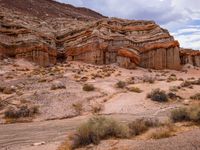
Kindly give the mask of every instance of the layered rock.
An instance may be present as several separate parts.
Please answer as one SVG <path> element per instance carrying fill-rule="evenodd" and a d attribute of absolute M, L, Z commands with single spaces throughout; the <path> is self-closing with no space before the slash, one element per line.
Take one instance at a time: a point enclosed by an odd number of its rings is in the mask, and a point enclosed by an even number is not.
<path fill-rule="evenodd" d="M 107 18 L 91 10 L 83 8 L 77 8 L 70 5 L 61 4 L 57 2 L 50 0 L 0 0 L 0 57 L 21 57 L 35 62 L 43 66 L 54 64 L 60 59 L 75 60 L 99 65 L 116 63 L 125 68 L 135 68 L 137 65 L 145 68 L 162 69 L 180 69 L 181 65 L 179 43 L 171 36 L 167 30 L 163 29 L 153 21 L 128 20 L 113 18 Z"/>
<path fill-rule="evenodd" d="M 34 19 L 33 17 L 23 15 L 24 18 L 19 20 L 19 17 L 23 14 L 14 13 L 10 13 L 10 10 L 5 9 L 1 9 L 0 14 L 1 17 L 0 22 L 0 57 L 9 57 L 20 58 L 18 57 L 26 58 L 29 60 L 33 61 L 43 66 L 47 66 L 51 64 L 55 64 L 56 60 L 57 50 L 56 50 L 54 37 L 50 33 L 48 34 L 44 32 L 40 32 L 40 29 L 36 27 L 40 24 L 31 20 L 35 20 Z"/>
<path fill-rule="evenodd" d="M 180 53 L 181 63 L 181 64 L 185 65 L 183 64 L 189 64 L 195 66 L 200 67 L 200 51 L 196 50 L 188 49 L 181 49 Z"/>
<path fill-rule="evenodd" d="M 66 57 L 70 60 L 75 60 L 82 61 L 95 64 L 104 64 L 117 63 L 121 66 L 128 68 L 134 66 L 140 65 L 141 67 L 159 69 L 180 69 L 179 44 L 167 31 L 161 28 L 152 21 L 135 21 L 112 18 L 113 19 L 105 19 L 98 21 L 92 25 L 82 31 L 76 32 L 62 39 L 63 44 L 66 52 Z"/>

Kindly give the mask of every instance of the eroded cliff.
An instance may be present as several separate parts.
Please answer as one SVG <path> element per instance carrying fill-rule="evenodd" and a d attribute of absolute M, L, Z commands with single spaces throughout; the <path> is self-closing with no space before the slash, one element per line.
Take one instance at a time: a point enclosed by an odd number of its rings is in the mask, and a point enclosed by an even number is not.
<path fill-rule="evenodd" d="M 0 0 L 0 57 L 13 57 L 17 58 L 21 57 L 35 62 L 43 66 L 47 66 L 54 64 L 62 59 L 81 61 L 89 63 L 102 65 L 107 64 L 116 63 L 125 68 L 135 68 L 137 65 L 145 68 L 162 69 L 180 69 L 182 64 L 188 63 L 189 60 L 193 65 L 199 66 L 199 59 L 198 54 L 194 53 L 191 57 L 191 61 L 187 54 L 180 50 L 179 43 L 170 35 L 168 31 L 162 28 L 153 21 L 128 20 L 113 18 L 107 18 L 91 10 L 83 8 L 77 8 L 70 5 L 63 4 L 50 0 L 39 1 L 33 0 Z"/>

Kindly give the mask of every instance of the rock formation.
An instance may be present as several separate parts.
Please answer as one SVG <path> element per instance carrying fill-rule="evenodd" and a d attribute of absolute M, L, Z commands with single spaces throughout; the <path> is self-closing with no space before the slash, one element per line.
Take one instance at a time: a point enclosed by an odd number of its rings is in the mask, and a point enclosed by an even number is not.
<path fill-rule="evenodd" d="M 181 65 L 186 62 L 184 52 L 180 52 L 179 43 L 171 36 L 167 30 L 163 29 L 153 21 L 141 21 L 112 18 L 107 18 L 91 10 L 84 8 L 77 8 L 70 5 L 63 4 L 50 0 L 0 0 L 0 57 L 13 57 L 17 58 L 22 57 L 35 62 L 43 66 L 47 66 L 53 64 L 63 59 L 81 61 L 89 63 L 102 65 L 105 64 L 118 63 L 121 67 L 130 68 L 135 68 L 137 65 L 145 68 L 162 69 L 180 69 Z M 198 65 L 198 58 L 195 57 L 195 65 Z"/>
<path fill-rule="evenodd" d="M 180 53 L 181 63 L 181 64 L 185 65 L 183 64 L 190 64 L 194 66 L 200 67 L 200 51 L 196 50 L 188 49 L 181 49 Z"/>
<path fill-rule="evenodd" d="M 108 64 L 117 62 L 121 66 L 128 68 L 133 68 L 133 66 L 140 65 L 141 67 L 159 69 L 179 69 L 180 67 L 179 47 L 179 43 L 165 30 L 161 28 L 152 21 L 136 21 L 117 19 L 114 18 L 110 19 L 105 19 L 98 21 L 92 25 L 82 31 L 73 33 L 69 36 L 66 36 L 63 41 L 66 53 L 67 60 L 77 60 L 95 64 Z"/>

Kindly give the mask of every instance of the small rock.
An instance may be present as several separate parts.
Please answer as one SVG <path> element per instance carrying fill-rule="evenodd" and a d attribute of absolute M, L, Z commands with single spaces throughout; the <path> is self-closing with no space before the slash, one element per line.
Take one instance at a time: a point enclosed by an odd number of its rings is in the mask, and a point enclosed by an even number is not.
<path fill-rule="evenodd" d="M 51 90 L 63 89 L 67 89 L 66 88 L 65 84 L 60 81 L 55 81 L 52 83 Z"/>
<path fill-rule="evenodd" d="M 183 103 L 185 105 L 189 105 L 190 104 L 190 100 L 184 100 Z"/>
<path fill-rule="evenodd" d="M 33 143 L 32 146 L 37 146 L 44 145 L 46 143 L 44 142 L 39 142 L 37 143 Z"/>

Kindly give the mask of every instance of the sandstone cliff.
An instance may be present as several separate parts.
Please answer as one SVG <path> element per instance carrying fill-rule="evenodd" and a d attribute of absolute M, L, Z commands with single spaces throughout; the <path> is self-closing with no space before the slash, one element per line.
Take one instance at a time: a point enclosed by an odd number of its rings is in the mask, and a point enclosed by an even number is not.
<path fill-rule="evenodd" d="M 82 31 L 73 33 L 69 36 L 66 36 L 63 40 L 64 45 L 66 53 L 67 60 L 77 60 L 97 64 L 108 64 L 117 62 L 121 66 L 128 68 L 138 65 L 145 68 L 164 69 L 166 68 L 171 69 L 180 69 L 179 44 L 166 30 L 159 27 L 155 22 L 149 21 L 136 21 L 117 19 L 113 18 L 111 19 L 104 19 L 96 22 L 92 25 Z"/>
<path fill-rule="evenodd" d="M 128 20 L 113 18 L 107 18 L 91 10 L 83 8 L 77 8 L 70 5 L 63 4 L 50 0 L 0 0 L 0 58 L 7 57 L 13 57 L 17 58 L 22 57 L 35 62 L 43 66 L 48 66 L 64 59 L 81 61 L 94 64 L 107 64 L 116 63 L 125 68 L 135 68 L 137 65 L 145 68 L 162 69 L 180 69 L 181 65 L 186 63 L 186 54 L 180 50 L 178 41 L 174 40 L 167 30 L 163 29 L 153 21 Z M 195 52 L 195 57 L 192 56 L 193 65 L 199 65 L 198 58 Z"/>
<path fill-rule="evenodd" d="M 188 49 L 181 49 L 180 53 L 181 63 L 181 64 L 185 65 L 183 64 L 190 64 L 194 66 L 200 67 L 200 51 L 196 50 Z"/>

